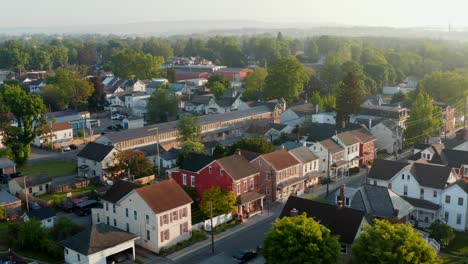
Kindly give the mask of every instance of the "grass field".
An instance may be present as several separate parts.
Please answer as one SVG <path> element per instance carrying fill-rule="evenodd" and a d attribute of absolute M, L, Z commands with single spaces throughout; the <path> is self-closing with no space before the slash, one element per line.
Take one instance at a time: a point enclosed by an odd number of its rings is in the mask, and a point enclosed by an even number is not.
<path fill-rule="evenodd" d="M 67 176 L 72 175 L 76 173 L 76 163 L 68 161 L 58 160 L 60 161 L 50 161 L 38 163 L 34 163 L 26 164 L 16 170 L 26 175 L 31 175 L 41 173 L 46 173 L 52 178 L 63 176 Z"/>
<path fill-rule="evenodd" d="M 73 197 L 76 197 L 80 195 L 81 194 L 87 193 L 95 190 L 102 186 L 94 185 L 89 185 L 89 186 L 81 188 L 79 188 L 64 192 L 49 194 L 44 194 L 37 197 L 46 201 L 51 200 L 55 197 L 56 197 L 61 200 L 66 197 L 67 193 L 71 192 L 73 195 Z"/>

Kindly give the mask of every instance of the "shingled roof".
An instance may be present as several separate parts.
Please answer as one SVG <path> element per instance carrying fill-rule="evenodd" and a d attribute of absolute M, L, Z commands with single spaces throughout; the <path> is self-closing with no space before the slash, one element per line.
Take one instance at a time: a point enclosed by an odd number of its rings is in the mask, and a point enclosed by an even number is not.
<path fill-rule="evenodd" d="M 149 185 L 136 189 L 136 191 L 146 203 L 153 211 L 154 213 L 158 214 L 193 202 L 191 198 L 188 195 L 173 179 L 169 179 L 155 184 Z"/>
<path fill-rule="evenodd" d="M 328 150 L 331 154 L 334 154 L 339 152 L 344 151 L 344 148 L 337 144 L 336 142 L 331 139 L 327 139 L 319 142 L 322 146 Z"/>
<path fill-rule="evenodd" d="M 180 167 L 180 169 L 186 170 L 188 171 L 197 172 L 210 163 L 214 160 L 213 158 L 207 155 L 194 153 L 189 153 L 185 159 Z"/>
<path fill-rule="evenodd" d="M 100 162 L 104 160 L 107 156 L 114 148 L 113 146 L 110 146 L 93 142 L 89 142 L 76 156 L 91 160 Z"/>
<path fill-rule="evenodd" d="M 401 170 L 406 166 L 409 164 L 407 163 L 406 163 L 398 161 L 386 160 L 382 159 L 379 159 L 375 160 L 369 172 L 368 177 L 369 178 L 387 181 L 391 179 L 393 177 Z"/>
<path fill-rule="evenodd" d="M 232 177 L 234 181 L 240 180 L 246 177 L 248 177 L 258 173 L 258 170 L 251 164 L 249 162 L 246 158 L 239 154 L 235 154 L 230 156 L 222 158 L 217 160 L 217 163 Z"/>
<path fill-rule="evenodd" d="M 304 146 L 297 148 L 289 151 L 293 156 L 301 162 L 304 163 L 306 163 L 316 160 L 320 158 L 314 154 L 310 149 Z"/>
<path fill-rule="evenodd" d="M 41 209 L 32 210 L 26 213 L 30 219 L 34 219 L 33 218 L 40 221 L 43 220 L 57 216 L 53 207 L 47 206 L 48 207 L 39 208 Z"/>
<path fill-rule="evenodd" d="M 262 158 L 272 165 L 275 170 L 279 171 L 299 164 L 301 163 L 288 152 L 286 150 L 282 149 L 277 151 L 261 155 Z"/>
<path fill-rule="evenodd" d="M 436 165 L 428 163 L 420 163 L 416 162 L 411 164 L 410 164 L 408 168 L 413 175 L 417 179 L 418 183 L 422 186 L 438 189 L 445 189 L 448 180 L 452 171 L 452 167 Z"/>
<path fill-rule="evenodd" d="M 81 232 L 61 242 L 60 244 L 67 248 L 68 248 L 87 256 L 95 253 L 100 252 L 106 249 L 114 247 L 122 243 L 140 238 L 138 236 L 127 232 L 122 231 L 109 225 L 101 223 L 101 224 L 94 225 L 89 229 Z"/>
<path fill-rule="evenodd" d="M 347 207 L 339 208 L 335 205 L 332 205 L 298 197 L 290 196 L 285 204 L 279 218 L 290 216 L 291 210 L 296 209 L 299 214 L 306 213 L 308 217 L 312 217 L 321 224 L 330 229 L 332 235 L 338 235 L 341 243 L 352 244 L 356 237 L 365 216 L 365 212 Z"/>
<path fill-rule="evenodd" d="M 138 184 L 123 180 L 118 180 L 113 182 L 113 184 L 102 197 L 102 201 L 103 200 L 113 203 L 116 203 L 125 196 L 133 190 L 137 188 L 142 187 L 140 184 Z"/>

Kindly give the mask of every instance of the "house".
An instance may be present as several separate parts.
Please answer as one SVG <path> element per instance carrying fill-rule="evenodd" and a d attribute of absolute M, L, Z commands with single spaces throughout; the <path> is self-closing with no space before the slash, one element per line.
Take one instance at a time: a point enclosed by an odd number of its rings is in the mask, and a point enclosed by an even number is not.
<path fill-rule="evenodd" d="M 20 215 L 22 210 L 21 204 L 21 200 L 15 196 L 6 191 L 2 190 L 0 192 L 0 207 L 4 208 L 6 211 L 7 216 L 18 215 Z"/>
<path fill-rule="evenodd" d="M 134 93 L 127 94 L 124 96 L 125 100 L 125 107 L 127 108 L 127 112 L 131 114 L 139 117 L 143 117 L 147 112 L 147 106 L 150 96 L 151 95 L 141 92 L 136 92 Z"/>
<path fill-rule="evenodd" d="M 412 220 L 416 221 L 420 227 L 427 227 L 436 220 L 441 220 L 457 230 L 465 230 L 467 223 L 467 204 L 466 192 L 457 173 L 451 167 L 427 163 L 427 161 L 421 160 L 411 163 L 383 160 L 376 160 L 371 169 L 368 176 L 369 183 L 380 186 L 387 187 L 411 203 L 416 209 L 411 216 Z"/>
<path fill-rule="evenodd" d="M 360 158 L 359 153 L 360 142 L 357 138 L 351 131 L 347 131 L 347 132 L 340 133 L 333 136 L 332 139 L 338 144 L 345 149 L 345 154 L 344 161 L 348 162 L 345 166 L 345 169 L 348 170 L 351 168 L 354 168 L 359 166 L 359 162 Z"/>
<path fill-rule="evenodd" d="M 31 211 L 25 213 L 24 218 L 23 218 L 25 223 L 31 219 L 39 220 L 37 221 L 41 222 L 41 226 L 48 229 L 53 228 L 55 223 L 56 215 L 54 208 L 49 206 L 47 206 L 34 210 L 29 210 Z"/>
<path fill-rule="evenodd" d="M 282 124 L 269 123 L 267 124 L 252 124 L 245 132 L 245 137 L 248 138 L 260 138 L 264 139 L 268 141 L 272 141 L 277 139 L 281 137 L 281 135 L 285 134 L 289 134 L 293 132 L 294 127 L 288 125 Z"/>
<path fill-rule="evenodd" d="M 406 122 L 409 117 L 408 113 L 408 109 L 403 107 L 397 106 L 381 105 L 377 106 L 369 105 L 361 105 L 359 110 L 359 114 L 354 116 L 353 118 L 359 118 L 359 116 L 372 116 L 379 117 L 391 120 L 396 122 L 401 128 L 406 128 Z"/>
<path fill-rule="evenodd" d="M 40 173 L 42 174 L 29 175 L 15 178 L 11 179 L 8 183 L 9 192 L 16 195 L 21 192 L 26 188 L 28 189 L 27 193 L 31 195 L 36 196 L 49 192 L 51 184 L 51 178 L 45 173 Z"/>
<path fill-rule="evenodd" d="M 433 101 L 433 105 L 442 108 L 443 112 L 443 119 L 444 125 L 443 129 L 444 133 L 452 133 L 455 129 L 456 118 L 455 117 L 455 108 L 454 108 L 447 104 L 441 102 L 437 102 Z"/>
<path fill-rule="evenodd" d="M 384 150 L 388 153 L 396 153 L 402 150 L 403 142 L 404 130 L 397 122 L 390 120 L 385 120 L 370 128 L 371 134 L 376 137 L 376 148 Z"/>
<path fill-rule="evenodd" d="M 301 146 L 303 147 L 296 148 L 292 150 L 289 150 L 289 153 L 295 157 L 300 163 L 300 168 L 299 177 L 305 177 L 305 188 L 310 187 L 318 184 L 321 175 L 323 174 L 319 172 L 319 157 L 312 152 L 307 146 Z"/>
<path fill-rule="evenodd" d="M 357 130 L 352 130 L 348 133 L 351 133 L 359 142 L 359 165 L 360 167 L 364 167 L 373 162 L 375 158 L 376 154 L 376 141 L 377 141 L 376 137 L 371 134 L 368 129 L 362 128 Z"/>
<path fill-rule="evenodd" d="M 137 92 L 145 93 L 146 91 L 146 84 L 140 80 L 134 79 L 130 79 L 132 80 L 128 80 L 122 83 L 120 87 L 122 87 L 126 92 L 131 93 L 139 93 Z"/>
<path fill-rule="evenodd" d="M 144 127 L 145 122 L 143 117 L 139 116 L 130 116 L 122 120 L 123 128 L 126 129 L 131 129 L 140 128 Z"/>
<path fill-rule="evenodd" d="M 150 185 L 141 186 L 127 181 L 115 181 L 111 188 L 102 197 L 104 208 L 96 208 L 92 209 L 92 218 L 93 224 L 98 224 L 102 223 L 135 235 L 142 238 L 136 241 L 136 244 L 151 251 L 158 253 L 164 249 L 186 240 L 190 239 L 192 227 L 191 222 L 191 206 L 192 200 L 178 184 L 173 178 Z"/>
<path fill-rule="evenodd" d="M 271 201 L 286 199 L 292 194 L 298 195 L 303 193 L 305 189 L 304 183 L 305 178 L 300 176 L 301 163 L 292 155 L 286 150 L 282 149 L 277 151 L 261 155 L 249 162 L 260 172 L 260 192 L 265 194 L 267 199 Z"/>
<path fill-rule="evenodd" d="M 38 147 L 45 145 L 50 145 L 56 143 L 62 143 L 74 140 L 73 139 L 73 130 L 71 124 L 68 122 L 63 122 L 59 123 L 53 123 L 49 125 L 46 125 L 44 129 L 45 133 L 39 136 L 36 136 L 32 144 Z"/>
<path fill-rule="evenodd" d="M 65 263 L 74 264 L 83 264 L 106 263 L 111 260 L 111 256 L 121 252 L 129 252 L 135 261 L 135 241 L 141 238 L 138 236 L 104 224 L 97 224 L 88 229 L 76 234 L 60 243 L 64 248 L 64 253 Z"/>
<path fill-rule="evenodd" d="M 36 79 L 38 80 L 34 80 L 26 84 L 26 86 L 29 90 L 30 93 L 41 93 L 42 89 L 43 88 L 47 85 L 45 81 L 46 80 L 40 79 Z"/>
<path fill-rule="evenodd" d="M 331 139 L 327 139 L 319 142 L 315 142 L 310 145 L 309 149 L 320 158 L 319 165 L 319 170 L 324 173 L 330 170 L 330 174 L 332 177 L 345 176 L 348 171 L 344 169 L 348 163 L 345 159 L 345 149 L 333 140 Z"/>
<path fill-rule="evenodd" d="M 181 81 L 191 79 L 208 79 L 211 75 L 211 73 L 207 72 L 200 72 L 180 70 L 176 70 L 176 81 Z"/>
<path fill-rule="evenodd" d="M 379 106 L 384 104 L 383 99 L 379 96 L 378 95 L 376 96 L 374 95 L 364 96 L 364 103 L 363 101 L 362 105 Z"/>
<path fill-rule="evenodd" d="M 304 103 L 304 104 L 295 105 L 291 106 L 282 113 L 280 117 L 281 123 L 282 124 L 286 124 L 292 126 L 301 125 L 305 122 L 308 121 L 312 122 L 312 115 L 316 113 L 317 111 L 317 107 L 312 104 L 308 103 Z"/>
<path fill-rule="evenodd" d="M 174 167 L 176 165 L 180 155 L 180 151 L 177 149 L 173 147 L 169 150 L 165 150 L 162 146 L 159 146 L 159 151 L 160 165 L 161 167 L 166 169 Z M 145 157 L 152 161 L 154 167 L 156 168 L 158 167 L 157 158 L 158 153 L 157 152 L 157 148 L 158 144 L 152 144 L 154 145 L 149 145 L 141 147 L 135 148 L 145 153 Z"/>
<path fill-rule="evenodd" d="M 249 218 L 261 212 L 263 208 L 263 202 L 265 195 L 259 193 L 259 173 L 257 169 L 249 163 L 249 161 L 241 155 L 240 151 L 230 156 L 208 162 L 212 158 L 196 154 L 189 154 L 177 172 L 172 172 L 171 177 L 183 187 L 191 186 L 195 188 L 203 200 L 203 194 L 212 187 L 219 187 L 223 189 L 231 191 L 237 199 L 237 212 L 241 220 Z"/>
<path fill-rule="evenodd" d="M 234 93 L 234 96 L 227 96 L 217 99 L 212 94 L 196 95 L 192 96 L 190 100 L 186 103 L 185 107 L 185 111 L 190 112 L 196 114 L 205 114 L 203 115 L 211 114 L 224 113 L 232 111 L 238 110 L 239 106 L 244 103 L 241 99 L 241 94 Z"/>
<path fill-rule="evenodd" d="M 336 113 L 334 112 L 319 112 L 312 114 L 311 120 L 313 123 L 322 124 L 326 124 L 335 125 L 336 123 Z"/>
<path fill-rule="evenodd" d="M 66 122 L 70 123 L 71 126 L 74 132 L 75 131 L 82 130 L 85 126 L 85 120 L 90 117 L 86 115 L 84 115 L 79 112 L 71 110 L 63 110 L 65 111 L 60 111 L 47 113 L 47 118 L 49 123 L 53 119 L 55 119 L 55 123 L 62 123 Z"/>
<path fill-rule="evenodd" d="M 170 82 L 166 79 L 162 78 L 153 78 L 146 86 L 146 92 L 147 94 L 151 94 L 155 91 L 160 87 Z"/>
<path fill-rule="evenodd" d="M 220 69 L 214 74 L 223 75 L 228 79 L 232 81 L 244 81 L 244 80 L 248 75 L 248 74 L 252 72 L 252 69 L 246 68 L 222 68 Z"/>
<path fill-rule="evenodd" d="M 0 158 L 0 174 L 11 174 L 16 172 L 16 164 L 12 161 L 7 158 Z"/>
<path fill-rule="evenodd" d="M 105 170 L 109 167 L 113 165 L 115 161 L 115 155 L 117 151 L 114 147 L 93 142 L 89 142 L 77 155 L 78 173 L 79 176 L 83 176 L 89 178 L 95 177 L 99 177 L 102 182 L 104 177 L 106 173 Z"/>
<path fill-rule="evenodd" d="M 319 202 L 294 196 L 290 196 L 283 208 L 279 217 L 292 217 L 306 213 L 307 216 L 313 218 L 322 225 L 326 227 L 331 231 L 331 235 L 335 235 L 339 237 L 339 241 L 342 246 L 342 254 L 350 254 L 351 247 L 353 243 L 360 235 L 363 231 L 363 227 L 367 224 L 369 224 L 364 211 L 346 207 L 337 207 L 339 206 Z"/>
<path fill-rule="evenodd" d="M 347 187 L 343 184 L 341 188 L 337 189 L 328 199 L 331 204 L 338 205 L 343 201 L 343 206 L 352 208 L 366 212 L 367 216 L 371 217 L 375 217 L 383 219 L 395 220 L 401 223 L 407 223 L 410 219 L 410 215 L 415 209 L 411 204 L 394 192 L 386 187 L 379 186 L 375 185 L 365 184 L 357 188 L 351 188 Z"/>

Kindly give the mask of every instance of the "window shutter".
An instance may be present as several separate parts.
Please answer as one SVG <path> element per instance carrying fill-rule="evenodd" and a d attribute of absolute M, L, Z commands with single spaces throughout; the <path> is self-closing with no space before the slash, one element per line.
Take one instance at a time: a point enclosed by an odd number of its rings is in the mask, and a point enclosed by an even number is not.
<path fill-rule="evenodd" d="M 164 217 L 160 216 L 160 226 L 164 225 L 163 224 L 163 218 Z"/>
<path fill-rule="evenodd" d="M 183 216 L 183 209 L 180 209 L 179 212 L 179 214 L 180 218 L 179 216 L 180 220 Z"/>
<path fill-rule="evenodd" d="M 183 232 L 183 228 L 181 223 L 180 225 L 180 232 L 181 236 Z"/>
<path fill-rule="evenodd" d="M 172 224 L 172 219 L 173 221 L 172 217 L 172 213 L 169 213 L 170 224 L 171 222 Z"/>
<path fill-rule="evenodd" d="M 160 234 L 160 238 L 162 243 L 164 240 L 164 231 L 161 231 Z"/>
<path fill-rule="evenodd" d="M 177 211 L 178 219 L 180 220 L 182 217 L 180 210 Z"/>
<path fill-rule="evenodd" d="M 168 240 L 170 240 L 170 229 L 167 230 L 168 234 Z"/>

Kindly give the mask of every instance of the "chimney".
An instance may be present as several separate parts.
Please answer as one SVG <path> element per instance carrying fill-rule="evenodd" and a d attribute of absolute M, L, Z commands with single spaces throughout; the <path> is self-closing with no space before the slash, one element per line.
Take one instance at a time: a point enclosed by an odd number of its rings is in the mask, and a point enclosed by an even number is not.
<path fill-rule="evenodd" d="M 290 217 L 294 217 L 298 216 L 298 210 L 295 208 L 293 208 L 290 212 Z"/>
<path fill-rule="evenodd" d="M 340 189 L 340 196 L 339 207 L 344 207 L 345 203 L 345 196 L 346 188 L 345 184 L 343 184 Z"/>

